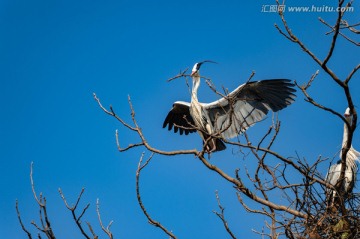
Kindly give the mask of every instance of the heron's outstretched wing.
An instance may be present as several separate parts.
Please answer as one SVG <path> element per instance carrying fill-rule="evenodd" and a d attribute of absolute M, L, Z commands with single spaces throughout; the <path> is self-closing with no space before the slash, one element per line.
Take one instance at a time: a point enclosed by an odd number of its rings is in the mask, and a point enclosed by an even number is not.
<path fill-rule="evenodd" d="M 237 88 L 227 96 L 209 104 L 202 104 L 207 113 L 214 127 L 217 132 L 221 131 L 224 138 L 232 138 L 243 132 L 255 123 L 263 119 L 269 110 L 276 112 L 286 107 L 292 103 L 296 97 L 294 94 L 295 91 L 293 83 L 286 79 L 274 79 L 270 80 L 266 80 L 246 83 Z"/>
<path fill-rule="evenodd" d="M 190 103 L 186 102 L 178 101 L 173 104 L 173 108 L 170 111 L 165 119 L 163 124 L 163 128 L 165 128 L 168 124 L 168 130 L 170 131 L 174 126 L 174 131 L 176 134 L 179 130 L 180 135 L 182 135 L 185 131 L 185 135 L 187 135 L 190 133 L 196 132 L 196 129 L 194 129 L 194 122 L 192 116 L 191 118 L 189 107 L 190 107 Z"/>

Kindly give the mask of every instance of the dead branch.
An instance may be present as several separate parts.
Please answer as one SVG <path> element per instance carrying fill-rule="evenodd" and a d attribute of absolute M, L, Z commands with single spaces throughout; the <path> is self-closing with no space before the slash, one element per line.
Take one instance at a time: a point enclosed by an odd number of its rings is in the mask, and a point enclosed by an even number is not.
<path fill-rule="evenodd" d="M 31 234 L 25 227 L 21 219 L 20 210 L 19 212 L 18 204 L 18 200 L 16 200 L 16 210 L 18 219 L 23 231 L 26 233 L 29 239 L 32 239 L 32 235 Z"/>
<path fill-rule="evenodd" d="M 360 46 L 360 42 L 357 42 L 346 35 L 340 31 L 339 30 L 339 35 L 340 35 L 353 44 L 357 46 Z M 332 30 L 326 33 L 326 35 L 330 34 L 335 31 L 335 28 L 329 24 L 324 20 L 321 18 L 319 18 L 319 21 L 328 27 L 332 29 Z M 354 33 L 358 34 L 356 29 L 349 27 L 347 27 L 348 29 Z M 342 20 L 341 23 L 341 25 L 343 25 L 345 20 Z M 346 27 L 341 26 L 340 29 L 344 29 Z"/>
<path fill-rule="evenodd" d="M 280 34 L 284 36 L 289 40 L 296 44 L 306 53 L 318 64 L 319 64 L 326 73 L 330 75 L 335 82 L 342 87 L 344 87 L 343 83 L 332 70 L 328 68 L 326 63 L 330 60 L 333 51 L 335 46 L 338 34 L 338 26 L 335 26 L 335 29 L 337 29 L 337 31 L 334 35 L 331 43 L 329 51 L 327 55 L 324 60 L 325 61 L 322 61 L 313 53 L 309 49 L 303 42 L 298 39 L 298 38 L 292 31 L 288 25 L 283 12 L 279 11 L 279 15 L 286 31 L 286 33 L 281 30 L 279 26 L 275 24 L 276 29 L 278 30 Z M 280 5 L 279 0 L 276 0 L 276 4 Z M 338 17 L 337 22 L 340 20 Z"/>
<path fill-rule="evenodd" d="M 190 150 L 166 151 L 160 150 L 152 147 L 146 140 L 144 135 L 140 127 L 139 127 L 135 117 L 135 111 L 134 111 L 130 96 L 128 96 L 128 102 L 130 107 L 131 115 L 131 116 L 134 126 L 131 126 L 124 121 L 124 120 L 119 117 L 111 107 L 110 111 L 103 107 L 99 99 L 94 92 L 94 98 L 100 107 L 106 114 L 110 115 L 120 122 L 121 124 L 132 131 L 135 131 L 138 135 L 141 141 L 141 143 L 134 144 L 127 147 L 127 150 L 137 147 L 141 146 L 145 146 L 149 151 L 159 154 L 163 155 L 167 155 L 171 156 L 181 154 L 197 154 L 198 152 L 196 149 Z M 120 151 L 124 151 L 123 149 Z"/>
<path fill-rule="evenodd" d="M 85 223 L 87 224 L 89 229 L 92 234 L 94 239 L 98 239 L 98 237 L 95 233 L 90 223 L 88 222 Z"/>
<path fill-rule="evenodd" d="M 140 191 L 140 185 L 139 187 L 140 181 L 140 174 L 142 170 L 146 167 L 152 158 L 154 154 L 151 155 L 143 165 L 142 164 L 144 153 L 143 153 L 140 158 L 138 165 L 138 167 L 136 173 L 136 189 L 137 199 L 141 209 L 146 217 L 147 217 L 149 223 L 154 226 L 159 228 L 171 238 L 176 239 L 176 236 L 170 231 L 163 226 L 160 222 L 153 220 L 151 216 L 148 213 L 142 201 Z"/>
<path fill-rule="evenodd" d="M 55 236 L 52 229 L 49 218 L 48 219 L 46 204 L 46 198 L 42 196 L 42 192 L 38 198 L 35 189 L 35 185 L 33 179 L 33 162 L 31 162 L 30 169 L 30 178 L 31 186 L 34 197 L 36 201 L 39 206 L 39 214 L 41 225 L 41 227 L 39 226 L 33 221 L 30 223 L 38 230 L 43 233 L 50 239 L 55 239 Z M 45 222 L 43 219 L 44 216 Z"/>
<path fill-rule="evenodd" d="M 83 195 L 85 189 L 83 187 L 80 193 L 74 206 L 69 206 L 63 193 L 62 192 L 61 188 L 58 189 L 58 190 L 61 197 L 64 203 L 68 210 L 70 210 L 74 220 L 78 228 L 81 232 L 84 237 L 88 239 L 90 239 L 90 238 L 86 232 L 84 230 L 81 224 L 81 220 L 82 216 L 83 216 L 88 208 L 89 208 L 90 204 L 87 204 L 80 215 L 81 216 L 77 216 L 76 214 L 76 210 L 82 196 L 82 193 Z"/>
<path fill-rule="evenodd" d="M 110 221 L 108 225 L 108 227 L 107 225 L 105 229 L 105 225 L 104 227 L 103 223 L 101 219 L 100 206 L 100 204 L 99 199 L 97 199 L 96 204 L 96 210 L 98 217 L 99 223 L 103 231 L 108 235 L 109 239 L 113 239 L 113 235 L 111 231 L 110 230 L 111 224 L 112 226 L 113 221 Z M 91 228 L 90 225 L 89 227 Z"/>
<path fill-rule="evenodd" d="M 218 193 L 218 191 L 215 191 L 216 198 L 220 212 L 214 211 L 212 212 L 214 213 L 219 217 L 223 224 L 226 230 L 231 237 L 231 238 L 236 239 L 235 235 L 233 233 L 230 228 L 229 229 L 228 223 L 225 218 L 224 212 L 225 208 L 221 205 L 220 199 Z"/>

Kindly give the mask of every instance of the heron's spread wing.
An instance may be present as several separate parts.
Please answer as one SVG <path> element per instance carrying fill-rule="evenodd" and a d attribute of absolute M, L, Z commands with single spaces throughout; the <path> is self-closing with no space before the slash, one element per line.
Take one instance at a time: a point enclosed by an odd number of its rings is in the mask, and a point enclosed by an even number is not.
<path fill-rule="evenodd" d="M 196 132 L 196 129 L 193 128 L 194 124 L 193 118 L 191 117 L 189 107 L 190 107 L 190 103 L 186 102 L 178 101 L 173 104 L 173 108 L 170 111 L 165 119 L 163 124 L 163 128 L 165 128 L 168 124 L 168 130 L 172 130 L 173 126 L 174 127 L 174 131 L 176 134 L 179 130 L 180 135 L 182 135 L 185 131 L 185 135 L 187 135 L 190 133 Z"/>
<path fill-rule="evenodd" d="M 227 96 L 217 101 L 207 104 L 203 104 L 204 109 L 206 109 L 209 117 L 216 131 L 221 131 L 224 138 L 232 138 L 245 131 L 246 129 L 262 119 L 267 114 L 269 110 L 276 112 L 286 107 L 292 103 L 296 97 L 294 94 L 295 91 L 293 83 L 286 79 L 273 79 L 246 83 L 237 88 Z"/>

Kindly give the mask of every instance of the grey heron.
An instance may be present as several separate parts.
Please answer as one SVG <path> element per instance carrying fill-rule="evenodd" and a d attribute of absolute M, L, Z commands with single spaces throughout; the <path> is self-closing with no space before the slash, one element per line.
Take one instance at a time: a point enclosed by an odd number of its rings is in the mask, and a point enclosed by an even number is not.
<path fill-rule="evenodd" d="M 357 162 L 359 162 L 360 153 L 354 149 L 351 144 L 351 146 L 346 156 L 346 160 L 345 177 L 341 189 L 344 190 L 344 194 L 347 195 L 352 192 L 356 181 L 357 167 Z M 336 164 L 332 165 L 329 169 L 326 178 L 326 182 L 334 186 L 336 185 L 340 177 L 341 171 L 341 161 L 340 159 Z M 342 144 L 342 148 L 340 151 L 340 158 L 341 160 L 342 154 L 342 150 L 346 145 L 348 137 L 348 128 L 346 124 L 344 124 L 343 139 Z M 336 192 L 331 189 L 327 189 L 327 196 L 329 201 L 331 205 L 334 203 Z M 350 114 L 350 110 L 348 107 L 343 115 L 348 123 L 351 123 L 352 119 L 352 115 Z"/>
<path fill-rule="evenodd" d="M 286 107 L 292 103 L 296 97 L 295 94 L 294 84 L 287 79 L 276 79 L 248 82 L 239 86 L 233 91 L 224 97 L 216 101 L 209 103 L 201 103 L 198 101 L 197 92 L 200 85 L 200 78 L 199 70 L 203 63 L 213 61 L 202 61 L 194 65 L 191 75 L 192 81 L 191 102 L 176 101 L 164 121 L 163 128 L 167 126 L 170 132 L 174 127 L 174 132 L 187 135 L 197 131 L 200 135 L 207 153 L 224 150 L 226 147 L 222 139 L 224 138 L 228 139 L 233 138 L 242 133 L 248 128 L 265 117 L 269 110 L 276 112 Z"/>

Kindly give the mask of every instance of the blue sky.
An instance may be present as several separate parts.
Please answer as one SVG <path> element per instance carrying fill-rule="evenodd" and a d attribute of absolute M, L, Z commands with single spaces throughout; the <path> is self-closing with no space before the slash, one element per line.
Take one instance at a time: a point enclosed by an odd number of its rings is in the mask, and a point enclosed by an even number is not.
<path fill-rule="evenodd" d="M 173 102 L 190 98 L 184 80 L 178 80 L 167 84 L 166 80 L 198 61 L 210 59 L 220 63 L 216 65 L 204 65 L 200 73 L 212 78 L 216 85 L 233 89 L 245 81 L 254 69 L 256 80 L 271 78 L 290 78 L 304 84 L 319 67 L 295 45 L 288 41 L 275 30 L 274 23 L 281 25 L 277 14 L 261 12 L 262 6 L 274 3 L 268 0 L 240 3 L 236 1 L 101 1 L 46 1 L 2 0 L 0 4 L 0 68 L 2 113 L 0 119 L 0 167 L 2 171 L 0 178 L 0 212 L 0 230 L 4 238 L 26 238 L 17 221 L 14 201 L 18 198 L 24 224 L 34 233 L 30 220 L 38 221 L 38 210 L 32 195 L 29 178 L 30 163 L 34 161 L 34 177 L 37 192 L 43 192 L 47 199 L 50 219 L 57 238 L 81 238 L 57 191 L 60 186 L 70 202 L 74 202 L 82 187 L 86 188 L 82 201 L 82 206 L 89 202 L 91 206 L 84 219 L 90 222 L 101 236 L 95 210 L 96 199 L 100 198 L 103 221 L 115 220 L 112 229 L 115 236 L 120 238 L 166 238 L 162 232 L 148 224 L 136 202 L 135 185 L 135 171 L 143 148 L 121 153 L 117 152 L 114 133 L 118 129 L 122 145 L 137 142 L 138 138 L 100 110 L 92 96 L 94 91 L 106 107 L 112 105 L 119 116 L 129 121 L 130 116 L 127 96 L 131 96 L 138 120 L 148 140 L 154 146 L 165 150 L 198 148 L 202 145 L 198 135 L 184 136 L 176 135 L 161 128 L 164 119 Z M 250 229 L 261 229 L 265 218 L 247 214 L 238 203 L 232 187 L 206 168 L 193 156 L 169 157 L 156 156 L 142 174 L 141 189 L 144 203 L 152 216 L 181 238 L 227 238 L 222 224 L 211 211 L 217 209 L 214 191 L 218 190 L 231 227 L 239 238 L 257 237 Z M 282 131 L 274 148 L 287 156 L 293 156 L 297 153 L 311 162 L 319 155 L 332 158 L 339 149 L 342 137 L 342 123 L 334 117 L 317 110 L 303 101 L 303 97 L 299 92 L 297 101 L 279 114 L 282 125 Z M 325 33 L 329 30 L 317 20 L 318 15 L 331 22 L 335 19 L 335 13 L 287 13 L 288 22 L 292 29 L 320 58 L 324 58 L 331 40 Z M 321 71 L 310 92 L 316 100 L 340 112 L 346 109 L 346 101 L 342 91 Z M 359 49 L 340 38 L 329 66 L 341 77 L 345 77 L 359 61 Z M 212 162 L 230 173 L 236 168 L 246 166 L 251 168 L 251 157 L 244 160 L 229 147 L 227 151 L 212 155 Z M 287 6 L 334 6 L 334 1 L 288 1 Z M 260 137 L 270 124 L 270 119 L 247 131 L 254 138 Z M 211 101 L 218 98 L 203 84 L 198 96 L 201 101 Z M 354 12 L 347 15 L 350 22 L 358 22 L 359 2 L 354 2 Z M 351 83 L 353 96 L 360 90 L 360 85 L 357 74 Z M 353 144 L 355 148 L 360 148 L 357 132 Z M 355 104 L 359 106 L 359 99 L 354 96 Z"/>

